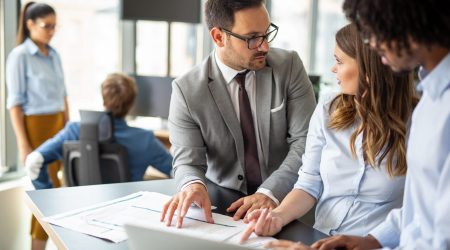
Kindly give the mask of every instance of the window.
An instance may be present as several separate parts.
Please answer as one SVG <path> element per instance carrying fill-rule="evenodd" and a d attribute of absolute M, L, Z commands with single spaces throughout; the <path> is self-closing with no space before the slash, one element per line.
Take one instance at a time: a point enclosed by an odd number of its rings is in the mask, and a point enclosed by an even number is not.
<path fill-rule="evenodd" d="M 272 1 L 272 9 L 271 14 L 273 22 L 280 27 L 278 36 L 274 42 L 274 46 L 286 49 L 291 49 L 297 51 L 303 62 L 308 73 L 313 74 L 321 75 L 320 96 L 331 91 L 335 91 L 339 88 L 335 83 L 335 78 L 330 69 L 334 63 L 334 36 L 337 30 L 344 26 L 347 22 L 342 11 L 342 6 L 343 0 L 312 0 L 304 1 L 286 0 L 284 1 Z"/>
<path fill-rule="evenodd" d="M 74 0 L 70 1 L 58 0 L 46 0 L 45 2 L 54 7 L 57 13 L 58 23 L 58 28 L 51 43 L 60 54 L 65 75 L 65 81 L 67 90 L 71 120 L 79 120 L 79 109 L 103 110 L 102 99 L 100 89 L 101 81 L 110 73 L 120 71 L 121 67 L 119 60 L 120 56 L 120 33 L 119 10 L 119 0 L 97 0 L 93 1 L 85 0 Z"/>
<path fill-rule="evenodd" d="M 171 76 L 175 77 L 180 75 L 190 70 L 194 66 L 202 60 L 203 47 L 202 42 L 202 34 L 203 30 L 202 28 L 202 24 L 174 23 L 172 23 L 171 38 L 172 36 L 171 47 Z"/>
<path fill-rule="evenodd" d="M 271 1 L 271 19 L 273 23 L 280 27 L 277 36 L 273 42 L 272 46 L 297 51 L 307 70 L 309 69 L 309 60 L 310 54 L 309 50 L 310 42 L 310 16 L 311 0 L 305 0 L 301 1 L 295 0 L 285 0 L 281 1 Z"/>
<path fill-rule="evenodd" d="M 327 92 L 340 90 L 337 84 L 335 75 L 331 71 L 331 67 L 335 64 L 334 59 L 335 35 L 337 31 L 348 23 L 342 10 L 342 6 L 343 0 L 321 0 L 319 3 L 319 13 L 316 49 L 316 71 L 321 74 L 322 81 L 328 84 L 322 84 L 321 89 L 321 95 L 326 94 Z"/>
<path fill-rule="evenodd" d="M 175 77 L 191 69 L 202 57 L 202 42 L 201 38 L 202 28 L 201 24 L 176 23 L 178 22 L 171 23 L 171 29 L 170 33 L 171 37 L 170 46 L 171 51 L 170 62 L 170 73 L 168 70 L 168 32 L 169 26 L 167 22 L 147 21 L 137 21 L 136 26 L 137 33 L 136 36 L 136 71 L 138 75 L 165 76 L 169 75 Z"/>
<path fill-rule="evenodd" d="M 145 21 L 137 21 L 136 24 L 136 71 L 138 75 L 166 76 L 167 72 L 167 60 L 168 38 L 167 34 L 168 26 L 167 22 Z"/>

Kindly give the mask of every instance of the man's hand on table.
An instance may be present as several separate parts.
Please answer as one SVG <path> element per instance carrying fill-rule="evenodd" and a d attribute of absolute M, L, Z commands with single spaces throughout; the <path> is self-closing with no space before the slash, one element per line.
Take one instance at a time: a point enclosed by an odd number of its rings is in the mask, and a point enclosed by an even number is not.
<path fill-rule="evenodd" d="M 229 208 L 227 208 L 227 212 L 232 212 L 236 211 L 233 217 L 234 220 L 238 220 L 244 216 L 248 214 L 254 210 L 259 209 L 265 208 L 272 209 L 276 207 L 275 202 L 269 197 L 261 193 L 255 193 L 255 194 L 243 197 L 231 204 Z M 245 217 L 244 222 L 248 222 L 247 218 Z"/>
<path fill-rule="evenodd" d="M 179 229 L 182 227 L 183 219 L 187 213 L 192 203 L 203 209 L 206 220 L 209 223 L 213 223 L 211 208 L 211 202 L 208 195 L 206 188 L 203 184 L 198 183 L 194 183 L 187 186 L 181 191 L 173 196 L 163 207 L 161 215 L 161 222 L 165 221 L 167 215 L 166 225 L 170 226 L 174 215 L 176 210 L 177 216 L 177 221 L 176 225 Z"/>
<path fill-rule="evenodd" d="M 296 242 L 285 240 L 276 240 L 270 242 L 264 246 L 266 248 L 276 250 L 316 250 L 316 248 L 313 248 L 306 245 L 300 242 Z"/>
<path fill-rule="evenodd" d="M 311 245 L 311 247 L 322 250 L 340 249 L 355 250 L 362 250 L 377 249 L 382 248 L 381 244 L 379 243 L 377 239 L 370 235 L 363 237 L 356 236 L 340 235 L 335 235 L 337 236 L 328 237 L 324 239 L 318 241 Z"/>

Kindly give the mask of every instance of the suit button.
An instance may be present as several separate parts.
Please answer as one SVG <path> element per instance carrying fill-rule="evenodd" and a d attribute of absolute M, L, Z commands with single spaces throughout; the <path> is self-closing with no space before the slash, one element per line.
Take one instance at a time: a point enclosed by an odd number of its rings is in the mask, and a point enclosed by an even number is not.
<path fill-rule="evenodd" d="M 242 175 L 238 175 L 238 180 L 242 180 L 241 181 L 244 179 Z"/>

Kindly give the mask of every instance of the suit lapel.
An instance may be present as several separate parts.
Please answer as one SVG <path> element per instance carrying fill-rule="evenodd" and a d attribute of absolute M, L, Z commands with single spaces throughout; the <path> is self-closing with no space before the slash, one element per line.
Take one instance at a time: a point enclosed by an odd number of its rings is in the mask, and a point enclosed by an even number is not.
<path fill-rule="evenodd" d="M 262 69 L 256 72 L 256 108 L 258 123 L 259 130 L 261 142 L 261 147 L 264 155 L 265 167 L 267 168 L 269 148 L 270 119 L 270 114 L 272 95 L 272 68 L 267 66 Z"/>
<path fill-rule="evenodd" d="M 211 93 L 220 113 L 232 135 L 235 141 L 238 159 L 244 169 L 244 147 L 242 134 L 240 124 L 231 101 L 231 98 L 226 87 L 225 81 L 215 61 L 214 54 L 211 54 L 210 57 L 211 58 L 209 67 L 210 67 L 209 75 L 210 81 L 208 85 Z"/>

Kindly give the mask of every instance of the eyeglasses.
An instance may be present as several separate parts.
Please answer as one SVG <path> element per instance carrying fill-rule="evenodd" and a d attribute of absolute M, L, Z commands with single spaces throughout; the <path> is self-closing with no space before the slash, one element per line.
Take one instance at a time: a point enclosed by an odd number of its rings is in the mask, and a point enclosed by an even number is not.
<path fill-rule="evenodd" d="M 272 23 L 271 23 L 268 28 L 267 30 L 269 30 L 266 34 L 258 36 L 246 37 L 232 32 L 224 28 L 221 28 L 224 32 L 230 35 L 239 39 L 247 42 L 248 48 L 250 50 L 258 48 L 262 45 L 265 40 L 269 43 L 274 40 L 277 34 L 278 30 L 278 26 Z"/>
<path fill-rule="evenodd" d="M 47 30 L 45 31 L 50 31 L 55 30 L 57 26 L 55 25 L 57 24 L 47 24 L 43 22 L 41 22 L 37 25 L 41 28 Z"/>

